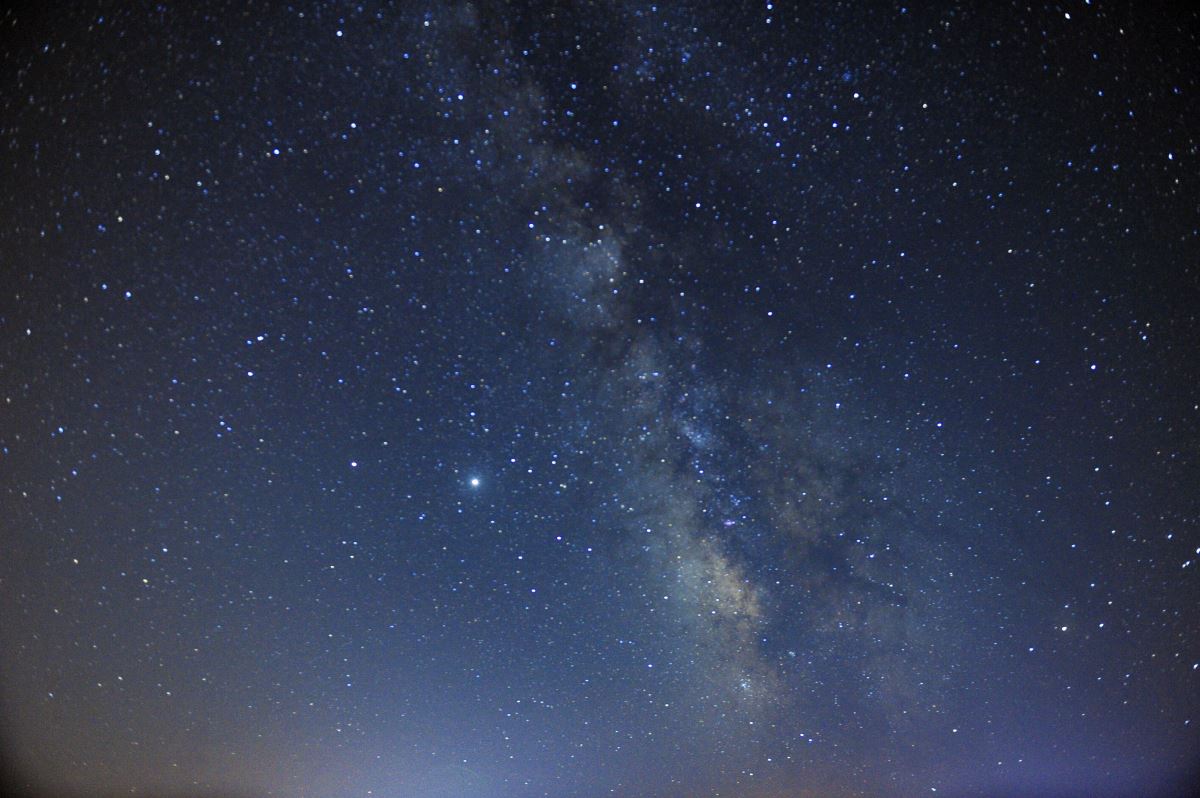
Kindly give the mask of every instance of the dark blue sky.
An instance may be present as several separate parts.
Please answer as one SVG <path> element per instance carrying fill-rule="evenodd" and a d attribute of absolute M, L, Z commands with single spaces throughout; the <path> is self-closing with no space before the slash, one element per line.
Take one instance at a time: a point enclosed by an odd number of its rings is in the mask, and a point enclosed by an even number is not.
<path fill-rule="evenodd" d="M 0 14 L 0 742 L 15 786 L 30 795 L 214 795 L 299 797 L 1106 796 L 1181 794 L 1196 767 L 1200 705 L 1200 475 L 1197 17 L 1094 1 L 1059 5 L 611 4 L 94 4 Z"/>

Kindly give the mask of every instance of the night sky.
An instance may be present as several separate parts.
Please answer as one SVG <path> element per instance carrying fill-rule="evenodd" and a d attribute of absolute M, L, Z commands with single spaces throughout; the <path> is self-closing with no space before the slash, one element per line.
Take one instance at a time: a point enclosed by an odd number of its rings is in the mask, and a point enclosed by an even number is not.
<path fill-rule="evenodd" d="M 1130 4 L 692 4 L 610 1 L 582 4 L 89 4 L 0 12 L 0 740 L 14 779 L 31 794 L 405 798 L 797 798 L 804 796 L 1146 796 L 1184 794 L 1200 745 L 1200 15 Z"/>

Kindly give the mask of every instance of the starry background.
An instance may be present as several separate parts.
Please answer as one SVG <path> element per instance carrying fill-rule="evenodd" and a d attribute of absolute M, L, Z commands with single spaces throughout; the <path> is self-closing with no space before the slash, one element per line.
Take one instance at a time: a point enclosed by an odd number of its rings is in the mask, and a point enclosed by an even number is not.
<path fill-rule="evenodd" d="M 1182 793 L 1200 750 L 1200 537 L 1197 14 L 1074 0 L 1056 5 L 745 4 L 84 4 L 0 14 L 0 678 L 3 749 L 18 785 L 36 795 L 511 796 L 1152 795 Z"/>

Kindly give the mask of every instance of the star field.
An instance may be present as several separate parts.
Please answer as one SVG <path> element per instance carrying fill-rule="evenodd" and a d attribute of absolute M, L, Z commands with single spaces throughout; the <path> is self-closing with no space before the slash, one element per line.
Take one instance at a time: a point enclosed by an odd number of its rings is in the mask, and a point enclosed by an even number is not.
<path fill-rule="evenodd" d="M 14 794 L 401 798 L 908 796 L 1142 796 L 1187 794 L 1200 751 L 1200 356 L 1197 15 L 1083 0 L 1060 5 L 699 3 L 94 4 L 0 12 L 0 745 Z"/>

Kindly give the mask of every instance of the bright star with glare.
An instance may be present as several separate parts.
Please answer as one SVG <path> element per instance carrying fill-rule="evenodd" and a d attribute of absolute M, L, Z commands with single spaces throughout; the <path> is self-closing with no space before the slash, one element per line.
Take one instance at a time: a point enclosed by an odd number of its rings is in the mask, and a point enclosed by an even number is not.
<path fill-rule="evenodd" d="M 469 483 L 472 488 L 476 488 L 480 486 L 480 479 L 477 477 L 473 477 L 469 479 Z"/>

